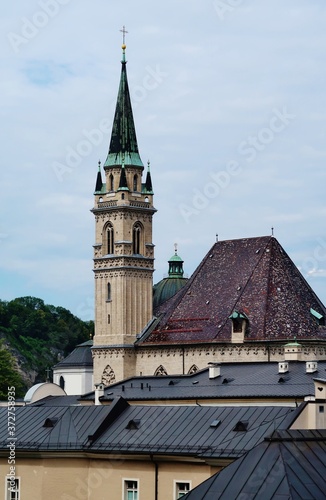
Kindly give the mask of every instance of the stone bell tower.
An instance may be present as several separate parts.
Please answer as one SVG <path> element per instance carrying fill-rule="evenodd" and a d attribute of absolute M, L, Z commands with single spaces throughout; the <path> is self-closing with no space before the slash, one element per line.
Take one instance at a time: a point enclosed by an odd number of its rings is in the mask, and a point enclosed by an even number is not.
<path fill-rule="evenodd" d="M 143 183 L 144 166 L 139 154 L 127 78 L 125 52 L 126 46 L 123 42 L 122 66 L 120 82 L 109 150 L 104 166 L 105 181 L 103 183 L 100 162 L 95 187 L 95 203 L 92 211 L 95 217 L 94 271 L 95 281 L 95 332 L 93 348 L 94 368 L 94 384 L 102 382 L 106 384 L 134 375 L 135 365 L 134 343 L 138 335 L 152 318 L 154 257 L 154 246 L 152 242 L 152 217 L 156 210 L 153 205 L 153 194 L 149 163 Z"/>

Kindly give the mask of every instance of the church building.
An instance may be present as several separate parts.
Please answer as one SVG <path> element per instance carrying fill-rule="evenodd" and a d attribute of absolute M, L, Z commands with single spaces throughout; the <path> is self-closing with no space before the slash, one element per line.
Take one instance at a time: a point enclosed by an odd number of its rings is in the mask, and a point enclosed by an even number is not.
<path fill-rule="evenodd" d="M 215 242 L 191 277 L 187 280 L 183 275 L 183 261 L 176 253 L 169 261 L 169 276 L 155 286 L 153 294 L 154 250 L 152 227 L 155 211 L 152 181 L 149 162 L 145 168 L 139 153 L 126 70 L 126 45 L 122 44 L 121 77 L 108 154 L 102 167 L 100 163 L 96 181 L 93 212 L 95 220 L 94 268 L 95 288 L 95 331 L 92 350 L 94 369 L 94 383 L 106 385 L 136 375 L 164 375 L 194 373 L 212 363 L 248 361 L 281 361 L 285 359 L 308 361 L 326 358 L 326 309 L 277 240 L 272 236 L 267 236 Z"/>

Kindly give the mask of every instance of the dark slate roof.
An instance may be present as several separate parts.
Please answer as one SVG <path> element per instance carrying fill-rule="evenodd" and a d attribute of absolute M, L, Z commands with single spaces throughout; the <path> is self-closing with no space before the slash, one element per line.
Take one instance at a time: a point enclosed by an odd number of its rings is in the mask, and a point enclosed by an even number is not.
<path fill-rule="evenodd" d="M 316 431 L 290 431 L 275 431 L 272 436 L 224 469 L 201 484 L 182 498 L 186 500 L 225 500 L 236 499 L 277 500 L 292 499 L 301 500 L 324 500 L 326 496 L 326 430 Z"/>
<path fill-rule="evenodd" d="M 28 406 L 16 408 L 16 454 L 29 450 L 46 450 L 50 451 L 67 450 L 74 450 L 93 453 L 110 452 L 146 454 L 173 454 L 196 457 L 204 459 L 234 458 L 242 455 L 245 451 L 249 450 L 275 429 L 280 428 L 286 429 L 294 420 L 297 410 L 281 407 L 225 407 L 175 406 L 131 406 L 122 398 L 118 398 L 111 406 L 78 406 L 68 407 Z M 8 447 L 7 408 L 0 408 L 0 452 L 7 453 Z M 247 426 L 246 430 L 239 430 L 239 422 Z"/>
<path fill-rule="evenodd" d="M 35 406 L 73 406 L 80 405 L 80 395 L 65 395 L 63 396 L 47 396 L 33 403 L 30 403 L 30 405 Z"/>
<path fill-rule="evenodd" d="M 106 387 L 102 400 L 112 401 L 116 397 L 120 395 L 129 401 L 162 400 L 166 401 L 185 400 L 199 400 L 212 399 L 217 400 L 232 399 L 256 399 L 271 398 L 280 399 L 284 398 L 291 399 L 294 403 L 296 399 L 303 400 L 304 396 L 315 395 L 313 378 L 326 378 L 326 361 L 318 361 L 318 371 L 311 373 L 306 373 L 306 362 L 289 362 L 289 372 L 282 374 L 278 374 L 278 363 L 274 362 L 250 363 L 229 363 L 221 364 L 220 369 L 221 375 L 214 379 L 209 379 L 208 368 L 191 375 L 161 376 L 160 377 L 152 376 L 133 377 Z M 81 400 L 94 400 L 94 392 L 82 396 Z"/>
<path fill-rule="evenodd" d="M 75 349 L 65 358 L 53 367 L 55 369 L 63 367 L 65 368 L 74 367 L 93 367 L 93 361 L 91 352 L 91 348 L 93 344 L 92 339 L 81 344 L 77 345 Z"/>
<path fill-rule="evenodd" d="M 245 341 L 277 341 L 291 339 L 295 336 L 299 339 L 326 339 L 326 326 L 318 326 L 318 321 L 310 312 L 310 307 L 325 318 L 326 309 L 310 287 L 285 251 L 273 236 L 260 237 L 216 242 L 205 257 L 185 286 L 172 298 L 159 308 L 160 319 L 155 329 L 143 335 L 137 344 L 178 344 L 214 342 L 231 342 L 231 323 L 230 316 L 235 310 L 245 315 L 250 322 Z"/>

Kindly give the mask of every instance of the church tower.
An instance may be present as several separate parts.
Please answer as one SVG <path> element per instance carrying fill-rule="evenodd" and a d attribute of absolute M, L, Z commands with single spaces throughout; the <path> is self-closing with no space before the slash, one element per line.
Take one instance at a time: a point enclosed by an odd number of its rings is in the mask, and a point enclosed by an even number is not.
<path fill-rule="evenodd" d="M 105 179 L 103 183 L 100 162 L 95 187 L 95 203 L 92 211 L 95 217 L 94 271 L 95 281 L 95 332 L 93 349 L 94 367 L 94 382 L 107 384 L 134 375 L 135 365 L 134 343 L 137 337 L 152 318 L 154 255 L 154 246 L 152 242 L 152 217 L 155 212 L 149 162 L 144 183 L 143 180 L 144 167 L 139 154 L 127 78 L 125 51 L 126 46 L 123 42 L 121 76 L 109 150 L 104 166 Z"/>

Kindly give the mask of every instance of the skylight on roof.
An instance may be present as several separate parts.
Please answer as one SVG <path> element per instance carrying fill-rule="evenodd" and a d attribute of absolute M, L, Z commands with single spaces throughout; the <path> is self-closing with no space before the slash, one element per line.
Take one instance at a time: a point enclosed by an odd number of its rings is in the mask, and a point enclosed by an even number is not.
<path fill-rule="evenodd" d="M 221 424 L 221 420 L 217 419 L 216 419 L 212 421 L 210 425 L 210 427 L 216 428 L 217 427 Z"/>

